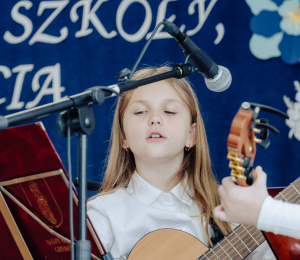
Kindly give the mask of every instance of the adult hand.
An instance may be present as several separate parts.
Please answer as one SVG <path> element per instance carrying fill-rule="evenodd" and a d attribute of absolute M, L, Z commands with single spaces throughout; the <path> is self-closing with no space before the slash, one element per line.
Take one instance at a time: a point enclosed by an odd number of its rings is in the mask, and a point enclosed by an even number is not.
<path fill-rule="evenodd" d="M 218 188 L 221 198 L 221 204 L 214 209 L 214 213 L 215 217 L 223 221 L 248 225 L 256 226 L 261 208 L 264 201 L 268 195 L 266 184 L 267 175 L 263 171 L 261 167 L 257 166 L 255 170 L 257 174 L 257 178 L 253 185 L 249 187 L 242 187 L 237 185 L 232 181 L 231 177 L 227 177 L 222 180 L 222 185 Z"/>

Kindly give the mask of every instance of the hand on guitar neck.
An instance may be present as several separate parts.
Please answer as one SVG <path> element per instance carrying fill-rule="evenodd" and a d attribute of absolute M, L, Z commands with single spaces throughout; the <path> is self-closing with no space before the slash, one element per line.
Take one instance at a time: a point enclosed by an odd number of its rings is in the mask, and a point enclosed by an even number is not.
<path fill-rule="evenodd" d="M 269 124 L 269 120 L 265 118 L 258 119 L 258 113 L 262 110 L 276 114 L 284 118 L 288 118 L 288 115 L 274 108 L 255 103 L 244 102 L 233 120 L 227 142 L 228 153 L 227 157 L 230 161 L 229 166 L 231 169 L 231 176 L 223 179 L 219 191 L 221 198 L 221 204 L 214 209 L 214 213 L 215 217 L 223 221 L 254 226 L 261 230 L 268 231 L 263 233 L 274 251 L 273 252 L 279 260 L 293 260 L 300 259 L 300 239 L 300 222 L 299 218 L 300 214 L 300 195 L 300 177 L 292 183 L 282 192 L 273 199 L 268 194 L 266 186 L 266 181 L 267 177 L 260 166 L 253 170 L 253 164 L 256 153 L 256 143 L 260 144 L 261 148 L 266 149 L 270 145 L 269 130 L 279 135 L 279 130 Z M 259 138 L 254 135 L 259 133 Z"/>
<path fill-rule="evenodd" d="M 221 198 L 221 205 L 215 208 L 214 213 L 215 217 L 219 218 L 220 220 L 235 223 L 243 224 L 247 225 L 256 226 L 261 208 L 264 201 L 268 195 L 266 184 L 267 175 L 263 171 L 261 167 L 257 165 L 256 169 L 257 179 L 252 186 L 246 187 L 242 187 L 237 185 L 232 181 L 231 177 L 227 177 L 222 180 L 222 185 L 218 188 Z"/>

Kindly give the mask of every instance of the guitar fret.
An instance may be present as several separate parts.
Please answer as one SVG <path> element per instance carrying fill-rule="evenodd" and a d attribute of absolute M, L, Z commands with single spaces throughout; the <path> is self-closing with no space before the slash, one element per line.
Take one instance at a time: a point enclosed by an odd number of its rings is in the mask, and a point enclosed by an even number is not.
<path fill-rule="evenodd" d="M 300 196 L 300 193 L 297 189 L 293 184 L 292 182 L 291 186 L 296 190 L 296 191 Z"/>
<path fill-rule="evenodd" d="M 240 255 L 242 255 L 242 259 L 243 258 L 248 255 L 251 251 L 240 238 L 235 232 L 234 230 L 231 234 L 232 234 L 232 239 L 232 243 L 236 250 L 238 250 Z M 234 234 L 235 236 L 234 238 L 233 236 Z M 237 239 L 236 240 L 236 241 L 233 240 Z"/>
<path fill-rule="evenodd" d="M 255 240 L 245 227 L 246 226 L 241 226 L 243 227 L 244 235 L 242 237 L 247 244 L 248 244 L 250 249 L 252 250 L 250 251 L 254 250 L 251 248 L 253 244 L 254 246 L 256 242 Z M 246 240 L 249 240 L 249 238 L 252 243 L 251 243 Z"/>
<path fill-rule="evenodd" d="M 230 243 L 229 242 L 226 236 L 220 243 L 221 248 L 222 248 L 231 259 L 235 258 L 236 254 L 236 253 L 234 249 Z"/>
<path fill-rule="evenodd" d="M 239 260 L 243 259 L 265 240 L 265 239 L 260 230 L 259 230 L 254 227 L 240 225 L 242 226 L 239 226 L 229 234 L 221 241 L 215 245 L 211 250 L 211 248 L 199 259 L 204 260 L 208 260 L 212 259 L 219 260 Z"/>
<path fill-rule="evenodd" d="M 252 228 L 248 231 L 251 232 L 252 232 L 252 234 L 253 238 L 257 241 L 258 245 L 262 243 L 265 239 L 260 230 L 259 230 L 254 227 L 248 226 L 248 227 Z M 259 239 L 262 239 L 261 243 L 260 241 L 259 243 Z"/>
<path fill-rule="evenodd" d="M 296 193 L 299 191 L 292 193 L 288 199 L 288 202 L 291 202 L 298 198 L 300 193 Z"/>
<path fill-rule="evenodd" d="M 210 259 L 206 256 L 205 252 L 202 256 L 197 259 L 198 260 L 203 260 L 204 258 L 204 257 L 209 260 Z"/>
<path fill-rule="evenodd" d="M 218 258 L 216 259 L 219 259 L 220 260 L 220 259 L 214 252 L 210 247 L 211 252 Z"/>
<path fill-rule="evenodd" d="M 245 237 L 244 241 L 248 244 L 248 246 L 252 252 L 257 246 L 258 245 L 259 245 L 258 243 L 248 230 L 247 230 L 245 226 L 241 226 L 245 229 L 243 230 L 247 233 L 243 236 Z M 250 242 L 247 241 L 250 239 Z"/>
<path fill-rule="evenodd" d="M 291 203 L 296 204 L 300 204 L 300 197 L 296 197 L 292 202 L 291 200 Z"/>
<path fill-rule="evenodd" d="M 282 191 L 281 190 L 282 195 L 286 198 L 288 198 L 290 194 L 293 190 L 291 186 L 289 184 L 289 186 Z"/>
<path fill-rule="evenodd" d="M 287 202 L 287 200 L 281 192 L 279 192 L 279 193 L 286 202 Z"/>
<path fill-rule="evenodd" d="M 207 251 L 206 253 L 206 257 L 211 260 L 217 260 L 217 256 L 215 256 L 215 254 L 211 251 Z"/>
<path fill-rule="evenodd" d="M 281 198 L 281 194 L 279 192 L 274 198 L 278 200 L 283 200 Z"/>
<path fill-rule="evenodd" d="M 265 239 L 261 231 L 253 227 L 241 225 L 239 226 L 229 234 L 221 241 L 211 248 L 206 252 L 199 258 L 196 260 L 227 260 L 225 259 L 234 260 L 238 260 L 243 259 L 263 242 Z M 300 204 L 300 178 L 299 178 L 289 185 L 290 186 L 278 194 L 275 198 L 279 200 Z"/>
<path fill-rule="evenodd" d="M 238 254 L 241 258 L 242 260 L 243 258 L 240 254 L 236 249 L 230 242 L 227 238 L 226 236 L 225 238 L 231 246 Z"/>
<path fill-rule="evenodd" d="M 292 183 L 296 188 L 298 190 L 300 190 L 300 178 L 299 178 Z"/>
<path fill-rule="evenodd" d="M 243 240 L 247 246 L 250 250 L 251 252 L 256 246 L 256 245 L 254 241 L 251 237 L 247 232 L 244 227 L 245 226 L 241 226 L 241 227 L 240 231 L 241 230 L 240 234 L 239 234 L 241 239 L 243 239 Z"/>
<path fill-rule="evenodd" d="M 244 245 L 247 249 L 250 253 L 251 251 L 241 239 L 235 231 L 233 231 L 234 233 Z"/>
<path fill-rule="evenodd" d="M 232 259 L 222 247 L 219 243 L 217 243 L 220 247 L 225 253 L 229 258 L 229 259 L 233 260 Z"/>

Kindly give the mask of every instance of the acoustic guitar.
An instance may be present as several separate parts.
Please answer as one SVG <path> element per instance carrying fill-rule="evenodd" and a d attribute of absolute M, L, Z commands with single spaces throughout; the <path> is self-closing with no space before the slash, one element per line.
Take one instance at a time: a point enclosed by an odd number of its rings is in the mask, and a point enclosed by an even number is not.
<path fill-rule="evenodd" d="M 258 247 L 265 239 L 263 233 L 254 227 L 240 225 L 231 232 L 211 248 L 208 248 L 196 238 L 185 232 L 173 229 L 162 229 L 151 232 L 142 238 L 134 247 L 128 256 L 128 260 L 230 260 L 236 260 L 243 259 Z M 267 148 L 270 143 L 268 136 L 270 130 L 278 134 L 278 130 L 268 124 L 268 120 L 264 119 L 257 120 L 258 113 L 260 109 L 288 118 L 286 114 L 278 110 L 265 106 L 253 103 L 244 102 L 233 121 L 228 139 L 228 157 L 232 171 L 231 175 L 238 184 L 243 186 L 247 186 L 252 184 L 256 177 L 253 171 L 253 162 L 256 151 L 256 143 L 260 143 L 262 148 Z M 300 177 L 296 181 L 291 184 L 275 198 L 294 203 L 300 203 Z M 299 241 L 285 237 L 288 244 L 287 248 L 288 254 L 278 259 L 295 260 L 298 252 L 296 249 Z M 261 134 L 259 140 L 255 137 L 254 132 Z M 266 233 L 269 240 L 270 234 Z M 258 127 L 262 128 L 259 133 Z M 273 248 L 274 253 L 277 250 Z"/>
<path fill-rule="evenodd" d="M 279 131 L 274 127 L 270 125 L 268 119 L 258 119 L 258 115 L 261 110 L 273 113 L 282 117 L 288 119 L 288 115 L 278 110 L 271 107 L 256 103 L 244 102 L 241 106 L 237 114 L 233 120 L 227 142 L 228 150 L 229 167 L 232 168 L 231 175 L 233 179 L 238 185 L 245 186 L 249 186 L 254 182 L 256 177 L 255 172 L 253 172 L 253 164 L 256 151 L 256 143 L 260 143 L 261 148 L 267 149 L 270 144 L 269 133 L 270 130 L 278 135 Z M 278 260 L 293 260 L 300 259 L 300 240 L 280 235 L 276 235 L 269 232 L 263 232 L 263 233 Z M 300 178 L 299 178 L 291 184 L 274 198 L 276 199 L 296 204 L 300 204 Z M 259 134 L 259 138 L 255 137 L 255 133 Z"/>

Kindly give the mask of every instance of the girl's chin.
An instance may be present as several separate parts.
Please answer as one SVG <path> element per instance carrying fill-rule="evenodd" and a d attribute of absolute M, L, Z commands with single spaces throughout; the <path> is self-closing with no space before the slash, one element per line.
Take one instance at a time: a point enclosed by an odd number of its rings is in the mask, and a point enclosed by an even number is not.
<path fill-rule="evenodd" d="M 164 151 L 156 150 L 153 150 L 149 151 L 144 151 L 140 153 L 137 153 L 137 157 L 143 160 L 152 160 L 163 161 L 168 160 L 173 161 L 171 160 L 179 157 L 180 152 L 176 153 L 175 154 L 173 150 L 172 153 L 171 153 Z M 183 150 L 182 153 L 183 155 Z"/>

